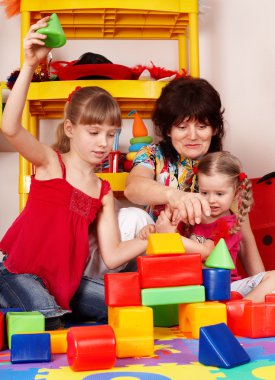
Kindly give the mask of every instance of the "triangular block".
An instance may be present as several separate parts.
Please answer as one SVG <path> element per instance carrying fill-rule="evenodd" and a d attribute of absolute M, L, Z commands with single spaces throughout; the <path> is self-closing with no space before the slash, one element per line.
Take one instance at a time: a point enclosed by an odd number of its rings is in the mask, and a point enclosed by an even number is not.
<path fill-rule="evenodd" d="M 50 17 L 47 27 L 41 28 L 37 30 L 37 32 L 43 34 L 47 35 L 47 37 L 45 41 L 45 46 L 48 47 L 53 48 L 62 47 L 66 42 L 66 37 L 58 17 L 56 13 L 53 13 Z"/>
<path fill-rule="evenodd" d="M 235 266 L 232 259 L 224 239 L 222 238 L 221 238 L 205 262 L 205 266 L 214 268 L 231 269 L 235 269 Z"/>
<path fill-rule="evenodd" d="M 137 112 L 135 114 L 135 118 L 133 124 L 132 132 L 134 137 L 139 137 L 146 136 L 148 135 L 148 131 L 146 126 L 145 125 L 143 121 Z"/>
<path fill-rule="evenodd" d="M 249 362 L 250 358 L 239 342 L 229 329 L 226 324 L 222 323 L 203 327 L 200 328 L 199 349 L 199 356 L 198 361 L 202 364 L 210 366 L 215 366 L 221 368 L 232 368 Z"/>
<path fill-rule="evenodd" d="M 179 233 L 154 233 L 149 235 L 147 248 L 146 253 L 147 255 L 160 254 L 183 254 L 185 251 L 183 243 L 181 237 Z"/>

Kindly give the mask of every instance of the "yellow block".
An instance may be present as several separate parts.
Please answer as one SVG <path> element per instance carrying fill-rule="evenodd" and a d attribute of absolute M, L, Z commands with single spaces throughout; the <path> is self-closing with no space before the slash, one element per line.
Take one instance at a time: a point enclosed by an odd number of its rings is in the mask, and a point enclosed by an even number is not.
<path fill-rule="evenodd" d="M 154 338 L 153 334 L 146 336 L 126 336 L 123 332 L 114 330 L 116 338 L 116 356 L 119 358 L 148 356 L 152 356 L 154 353 Z"/>
<path fill-rule="evenodd" d="M 151 307 L 145 306 L 138 306 L 134 307 L 128 306 L 126 307 L 108 307 L 108 324 L 114 329 L 120 329 L 127 330 L 125 329 L 134 330 L 139 330 L 145 335 L 152 332 L 153 328 L 153 311 Z"/>
<path fill-rule="evenodd" d="M 183 243 L 181 237 L 179 233 L 155 233 L 149 235 L 147 248 L 146 253 L 147 255 L 160 254 L 183 254 L 185 251 Z"/>
<path fill-rule="evenodd" d="M 179 307 L 179 327 L 180 331 L 185 332 L 191 332 L 193 339 L 199 339 L 200 327 L 223 323 L 227 324 L 227 315 L 226 308 L 225 304 L 217 302 L 202 302 L 198 303 L 180 304 Z"/>

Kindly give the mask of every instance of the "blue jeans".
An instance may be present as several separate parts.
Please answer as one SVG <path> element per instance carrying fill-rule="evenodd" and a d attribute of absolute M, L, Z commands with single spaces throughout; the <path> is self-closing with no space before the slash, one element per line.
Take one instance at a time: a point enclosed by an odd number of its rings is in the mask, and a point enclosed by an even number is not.
<path fill-rule="evenodd" d="M 9 272 L 1 262 L 0 264 L 0 307 L 5 308 L 20 308 L 25 311 L 40 311 L 45 317 L 49 328 L 58 328 L 60 324 L 59 317 L 69 312 L 61 308 L 56 302 L 54 298 L 49 292 L 39 277 L 31 274 L 14 274 Z M 101 322 L 107 322 L 107 308 L 104 301 L 104 284 L 103 280 L 92 280 L 87 278 L 83 278 L 78 289 L 71 302 L 72 311 L 81 316 Z"/>

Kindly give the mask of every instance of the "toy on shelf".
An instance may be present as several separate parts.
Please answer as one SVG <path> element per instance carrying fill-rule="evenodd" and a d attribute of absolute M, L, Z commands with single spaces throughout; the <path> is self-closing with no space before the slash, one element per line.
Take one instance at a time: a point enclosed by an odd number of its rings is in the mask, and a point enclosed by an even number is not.
<path fill-rule="evenodd" d="M 124 170 L 129 173 L 131 169 L 133 165 L 133 161 L 137 152 L 144 146 L 146 146 L 152 143 L 153 139 L 152 137 L 148 135 L 148 131 L 146 126 L 136 110 L 134 110 L 129 113 L 129 116 L 135 114 L 135 116 L 132 129 L 133 138 L 130 139 L 130 144 L 129 151 L 126 156 L 126 159 L 124 163 Z"/>

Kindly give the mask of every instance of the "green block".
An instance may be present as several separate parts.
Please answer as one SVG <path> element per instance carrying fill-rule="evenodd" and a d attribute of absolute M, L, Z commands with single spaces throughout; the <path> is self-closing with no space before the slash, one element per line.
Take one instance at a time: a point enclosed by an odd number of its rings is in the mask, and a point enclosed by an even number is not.
<path fill-rule="evenodd" d="M 156 305 L 152 306 L 153 311 L 154 325 L 156 327 L 169 327 L 176 326 L 179 324 L 178 311 L 178 304 L 172 304 L 170 305 Z"/>
<path fill-rule="evenodd" d="M 218 242 L 213 250 L 205 262 L 205 266 L 214 268 L 229 269 L 235 269 L 235 266 L 232 259 L 229 251 L 225 241 L 222 237 Z"/>
<path fill-rule="evenodd" d="M 66 37 L 63 30 L 58 17 L 57 14 L 53 13 L 50 17 L 50 18 L 48 22 L 48 26 L 38 29 L 37 32 L 43 34 L 47 35 L 47 37 L 45 41 L 45 46 L 50 48 L 54 48 L 61 47 L 66 44 Z"/>
<path fill-rule="evenodd" d="M 45 331 L 45 319 L 44 315 L 37 311 L 31 312 L 8 312 L 6 315 L 7 330 L 8 342 L 8 346 L 11 350 L 11 336 L 14 334 L 29 332 L 38 332 Z"/>
<path fill-rule="evenodd" d="M 204 286 L 198 285 L 194 285 L 190 286 L 169 287 L 157 288 L 152 288 L 142 289 L 141 291 L 142 305 L 148 306 L 157 305 L 165 305 L 185 303 L 200 302 L 205 301 L 205 290 Z"/>

